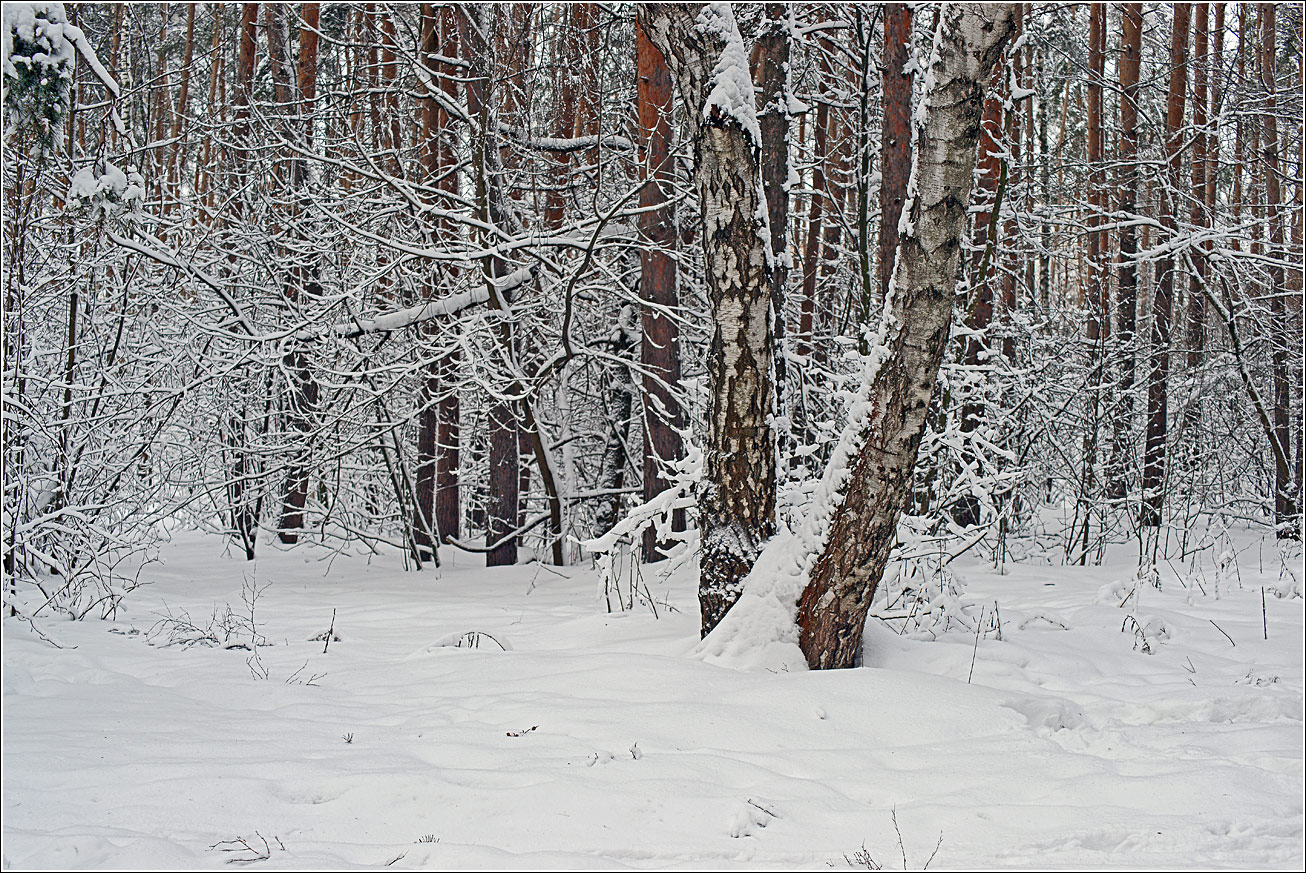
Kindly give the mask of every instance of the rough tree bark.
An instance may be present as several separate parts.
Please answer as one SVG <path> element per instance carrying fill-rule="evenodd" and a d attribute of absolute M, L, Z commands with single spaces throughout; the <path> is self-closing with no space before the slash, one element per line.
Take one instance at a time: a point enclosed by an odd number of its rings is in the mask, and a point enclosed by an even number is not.
<path fill-rule="evenodd" d="M 666 313 L 678 305 L 677 270 L 673 254 L 677 240 L 674 209 L 671 198 L 675 172 L 671 157 L 673 138 L 671 118 L 673 92 L 670 72 L 661 51 L 648 39 L 641 20 L 636 21 L 637 109 L 641 162 L 645 180 L 640 199 L 640 232 L 648 244 L 641 251 L 640 295 L 643 302 L 641 354 L 644 405 L 643 496 L 647 502 L 668 487 L 663 465 L 683 458 L 683 411 L 668 389 L 680 383 L 681 373 L 678 324 Z M 661 560 L 665 545 L 659 543 L 652 526 L 644 533 L 643 552 L 645 561 Z M 673 518 L 673 531 L 685 530 L 685 513 L 679 510 Z"/>
<path fill-rule="evenodd" d="M 935 381 L 948 338 L 973 174 L 985 86 L 1014 28 L 1017 5 L 957 4 L 943 10 L 927 76 L 923 121 L 918 122 L 913 191 L 909 191 L 908 220 L 900 235 L 891 298 L 886 301 L 880 364 L 869 387 L 869 415 L 857 423 L 856 452 L 798 608 L 799 643 L 812 669 L 853 667 L 860 649 L 863 629 L 875 589 L 885 568 L 910 480 Z"/>
<path fill-rule="evenodd" d="M 713 629 L 737 599 L 762 545 L 775 531 L 775 436 L 770 420 L 773 407 L 773 261 L 759 163 L 762 146 L 747 52 L 729 5 L 642 5 L 639 13 L 648 38 L 663 52 L 684 105 L 694 153 L 708 291 L 713 321 L 708 367 L 711 393 L 704 486 L 699 499 L 702 550 L 699 592 L 703 635 Z"/>

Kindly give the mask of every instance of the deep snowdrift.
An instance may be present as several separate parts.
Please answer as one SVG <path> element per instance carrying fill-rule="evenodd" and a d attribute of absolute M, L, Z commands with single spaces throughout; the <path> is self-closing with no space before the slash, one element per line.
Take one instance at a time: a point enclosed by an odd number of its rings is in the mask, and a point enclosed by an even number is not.
<path fill-rule="evenodd" d="M 1303 861 L 1303 609 L 1300 556 L 1283 560 L 1271 542 L 1244 540 L 1237 573 L 1198 568 L 1164 576 L 1162 589 L 1133 585 L 1130 555 L 1105 568 L 1015 565 L 1001 576 L 975 558 L 955 570 L 963 591 L 937 640 L 900 637 L 901 619 L 869 623 L 864 668 L 830 673 L 788 672 L 781 653 L 744 672 L 694 657 L 698 610 L 687 579 L 649 583 L 659 607 L 609 615 L 588 569 L 528 566 L 488 571 L 462 557 L 438 573 L 404 574 L 395 561 L 265 549 L 255 567 L 222 553 L 221 540 L 184 535 L 167 547 L 118 622 L 44 623 L 58 650 L 13 621 L 4 622 L 3 861 L 4 867 L 195 867 L 268 857 L 262 866 L 527 867 L 848 867 L 862 851 L 884 865 L 937 868 L 985 866 L 1300 867 Z M 210 631 L 230 645 L 251 643 L 243 592 L 256 583 L 254 650 L 184 643 Z"/>

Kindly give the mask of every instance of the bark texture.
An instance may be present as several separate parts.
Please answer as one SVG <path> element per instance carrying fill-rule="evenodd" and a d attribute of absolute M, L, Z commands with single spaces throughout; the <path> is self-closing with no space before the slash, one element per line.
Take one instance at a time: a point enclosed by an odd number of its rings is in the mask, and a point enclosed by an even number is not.
<path fill-rule="evenodd" d="M 681 431 L 684 427 L 684 413 L 669 391 L 681 381 L 679 326 L 666 312 L 678 306 L 677 269 L 673 254 L 677 241 L 675 212 L 671 199 L 675 173 L 671 157 L 673 138 L 671 116 L 673 91 L 670 72 L 661 51 L 649 40 L 641 21 L 636 22 L 637 110 L 644 183 L 640 199 L 640 233 L 647 244 L 641 251 L 640 295 L 643 303 L 641 352 L 644 405 L 643 496 L 646 502 L 669 487 L 664 466 L 683 457 Z M 645 561 L 661 560 L 666 544 L 659 543 L 652 527 L 645 531 L 643 549 Z M 673 519 L 673 530 L 683 531 L 686 521 L 682 510 Z"/>
<path fill-rule="evenodd" d="M 798 604 L 799 643 L 812 669 L 851 667 L 856 662 L 869 606 L 885 567 L 910 479 L 936 378 L 949 333 L 986 84 L 1014 28 L 1017 6 L 961 4 L 943 10 L 927 77 L 924 121 L 918 122 L 913 191 L 909 191 L 908 222 L 899 237 L 892 298 L 886 301 L 883 357 L 870 388 L 870 412 L 861 424 L 858 450 L 807 585 Z"/>
<path fill-rule="evenodd" d="M 905 200 L 911 165 L 911 75 L 903 71 L 907 62 L 912 25 L 912 9 L 906 3 L 888 3 L 884 12 L 884 62 L 882 76 L 884 99 L 883 137 L 881 151 L 881 203 L 882 215 L 879 245 L 879 279 L 881 300 L 887 299 L 889 282 L 893 274 L 898 240 L 898 226 Z"/>
<path fill-rule="evenodd" d="M 703 635 L 711 631 L 739 597 L 743 581 L 764 543 L 775 531 L 775 435 L 769 420 L 774 404 L 773 256 L 770 251 L 768 214 L 760 181 L 761 136 L 751 92 L 751 74 L 742 40 L 729 5 L 640 5 L 642 26 L 651 41 L 663 52 L 684 105 L 693 147 L 708 291 L 713 320 L 708 369 L 712 386 L 706 453 L 706 472 L 699 503 L 702 550 L 699 594 Z"/>

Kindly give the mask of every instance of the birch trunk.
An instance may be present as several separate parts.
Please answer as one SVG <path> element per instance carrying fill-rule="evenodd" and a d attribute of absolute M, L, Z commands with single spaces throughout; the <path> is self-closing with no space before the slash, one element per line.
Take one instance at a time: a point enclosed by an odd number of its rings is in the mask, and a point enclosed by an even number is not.
<path fill-rule="evenodd" d="M 1016 5 L 958 4 L 942 11 L 926 80 L 923 121 L 917 122 L 913 179 L 908 191 L 907 221 L 900 234 L 895 269 L 882 327 L 882 362 L 871 381 L 869 414 L 857 426 L 856 450 L 808 584 L 798 603 L 799 643 L 812 669 L 853 667 L 860 650 L 863 630 L 874 592 L 886 565 L 917 453 L 939 366 L 948 338 L 984 99 L 985 85 L 1015 27 Z"/>
<path fill-rule="evenodd" d="M 641 5 L 639 14 L 650 41 L 663 52 L 684 105 L 694 153 L 708 291 L 713 321 L 708 368 L 711 386 L 704 486 L 699 498 L 702 550 L 699 592 L 703 635 L 708 634 L 737 600 L 744 580 L 765 541 L 775 532 L 775 436 L 770 420 L 774 402 L 773 255 L 770 247 L 768 215 L 760 178 L 761 133 L 758 125 L 747 52 L 729 5 Z"/>

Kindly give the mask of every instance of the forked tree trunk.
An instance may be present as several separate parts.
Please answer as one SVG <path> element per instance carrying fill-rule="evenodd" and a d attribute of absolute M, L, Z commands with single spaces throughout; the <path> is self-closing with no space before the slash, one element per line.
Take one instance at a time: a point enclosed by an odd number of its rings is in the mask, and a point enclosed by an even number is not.
<path fill-rule="evenodd" d="M 760 183 L 760 139 L 747 52 L 729 6 L 642 4 L 639 11 L 646 34 L 665 56 L 683 102 L 694 152 L 708 290 L 713 322 L 708 366 L 711 388 L 704 488 L 699 500 L 702 547 L 699 593 L 703 635 L 712 630 L 739 597 L 743 579 L 775 529 L 775 436 L 771 423 L 774 398 L 773 371 L 773 270 L 766 205 Z"/>
<path fill-rule="evenodd" d="M 643 302 L 641 352 L 644 406 L 643 497 L 647 502 L 669 486 L 663 466 L 683 458 L 684 413 L 670 393 L 681 381 L 679 326 L 666 312 L 678 306 L 677 269 L 673 254 L 677 243 L 672 195 L 675 173 L 671 157 L 673 134 L 671 126 L 672 94 L 671 75 L 661 51 L 649 40 L 641 20 L 636 20 L 637 110 L 641 164 L 645 180 L 640 199 L 639 231 L 648 244 L 641 249 L 640 295 Z M 660 561 L 668 544 L 659 543 L 652 526 L 644 533 L 643 552 L 645 561 Z M 685 530 L 684 510 L 673 516 L 673 531 Z"/>
<path fill-rule="evenodd" d="M 908 221 L 899 238 L 892 299 L 887 300 L 882 332 L 883 359 L 868 385 L 869 415 L 849 425 L 856 429 L 848 474 L 825 534 L 826 539 L 798 605 L 799 643 L 812 669 L 853 667 L 874 592 L 887 564 L 949 332 L 986 83 L 1014 29 L 1017 5 L 957 4 L 943 10 L 924 97 L 924 120 L 918 122 L 913 191 L 908 191 Z"/>

